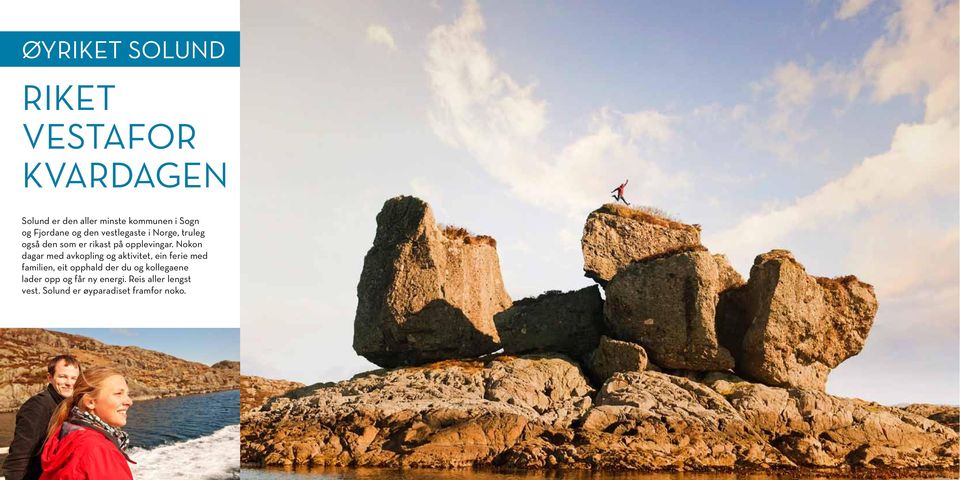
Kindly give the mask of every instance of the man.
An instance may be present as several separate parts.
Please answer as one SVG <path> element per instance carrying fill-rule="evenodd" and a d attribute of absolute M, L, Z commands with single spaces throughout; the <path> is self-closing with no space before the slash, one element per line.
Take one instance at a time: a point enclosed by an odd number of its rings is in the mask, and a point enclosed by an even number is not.
<path fill-rule="evenodd" d="M 625 200 L 623 196 L 625 188 L 629 181 L 628 179 L 610 192 L 615 194 L 612 196 L 615 200 L 622 201 L 628 206 L 631 204 Z"/>
<path fill-rule="evenodd" d="M 48 377 L 48 384 L 44 390 L 27 400 L 17 412 L 14 438 L 9 448 L 9 453 L 3 465 L 5 480 L 37 480 L 41 475 L 40 454 L 46 438 L 48 423 L 62 400 L 72 396 L 75 382 L 81 373 L 80 364 L 77 359 L 69 355 L 59 355 L 49 360 L 47 365 Z"/>

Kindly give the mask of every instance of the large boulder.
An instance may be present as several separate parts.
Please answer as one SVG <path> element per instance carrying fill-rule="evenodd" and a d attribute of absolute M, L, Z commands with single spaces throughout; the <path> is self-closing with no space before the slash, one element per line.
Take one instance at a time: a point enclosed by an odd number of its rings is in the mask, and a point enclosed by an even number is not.
<path fill-rule="evenodd" d="M 951 428 L 898 408 L 885 406 L 857 399 L 834 397 L 820 391 L 773 387 L 741 381 L 718 379 L 709 383 L 711 387 L 724 396 L 748 423 L 774 446 L 799 466 L 816 467 L 951 468 L 955 470 L 958 465 L 958 434 Z"/>
<path fill-rule="evenodd" d="M 603 303 L 598 287 L 594 285 L 580 290 L 565 293 L 549 292 L 538 297 L 524 299 L 514 302 L 511 307 L 495 315 L 494 320 L 505 354 L 519 354 L 557 352 L 578 358 L 594 349 L 599 341 L 603 328 Z"/>
<path fill-rule="evenodd" d="M 877 310 L 877 303 L 873 287 L 851 276 L 835 279 L 821 278 L 810 276 L 787 250 L 774 250 L 756 257 L 747 285 L 726 292 L 720 304 L 717 319 L 721 342 L 737 356 L 737 371 L 744 377 L 774 386 L 793 387 L 823 391 L 830 371 L 846 359 L 860 352 L 863 346 Z"/>
<path fill-rule="evenodd" d="M 719 344 L 715 329 L 716 306 L 722 285 L 717 260 L 701 247 L 701 251 L 689 251 L 632 264 L 616 275 L 606 288 L 605 319 L 615 337 L 642 345 L 656 365 L 669 369 L 703 371 L 733 369 L 734 361 L 730 353 Z"/>
<path fill-rule="evenodd" d="M 442 359 L 475 357 L 497 350 L 499 339 L 492 317 L 512 304 L 503 286 L 495 240 L 486 236 L 472 236 L 463 229 L 438 227 L 428 204 L 414 197 L 402 196 L 386 201 L 377 218 L 377 230 L 373 245 L 366 255 L 358 287 L 358 304 L 354 327 L 353 347 L 358 354 L 383 367 L 421 364 Z"/>
<path fill-rule="evenodd" d="M 607 204 L 590 213 L 585 224 L 582 239 L 585 275 L 605 286 L 619 271 L 632 263 L 653 257 L 701 246 L 700 239 L 700 229 L 696 226 L 683 224 L 634 208 L 612 204 Z"/>
<path fill-rule="evenodd" d="M 591 352 L 585 360 L 585 365 L 592 379 L 597 385 L 601 385 L 616 373 L 647 370 L 648 360 L 646 352 L 643 347 L 635 343 L 617 340 L 602 336 L 596 349 Z"/>

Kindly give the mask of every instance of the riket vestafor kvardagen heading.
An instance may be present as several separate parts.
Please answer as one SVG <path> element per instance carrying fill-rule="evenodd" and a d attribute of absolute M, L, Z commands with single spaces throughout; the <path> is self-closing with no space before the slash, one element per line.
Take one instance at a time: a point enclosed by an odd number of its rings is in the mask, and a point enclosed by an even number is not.
<path fill-rule="evenodd" d="M 155 162 L 111 161 L 24 161 L 24 189 L 87 189 L 123 189 L 227 188 L 227 166 L 225 162 L 214 163 L 192 161 L 178 162 L 171 160 Z M 90 151 L 138 153 L 151 150 L 169 152 L 171 158 L 179 152 L 197 149 L 198 139 L 197 128 L 190 123 L 140 122 L 126 123 L 86 122 L 66 123 L 55 121 L 30 121 L 23 123 L 23 138 L 32 150 L 38 152 L 62 152 L 67 155 L 71 152 Z M 26 84 L 23 90 L 23 108 L 26 118 L 37 112 L 110 111 L 117 86 L 110 84 L 46 84 L 40 85 Z"/>

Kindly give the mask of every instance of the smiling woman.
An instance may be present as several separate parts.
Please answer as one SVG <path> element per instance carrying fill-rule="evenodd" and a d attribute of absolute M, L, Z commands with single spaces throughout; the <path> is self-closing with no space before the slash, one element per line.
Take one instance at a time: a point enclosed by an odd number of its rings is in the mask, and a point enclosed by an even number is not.
<path fill-rule="evenodd" d="M 127 424 L 127 411 L 133 403 L 124 377 L 119 371 L 109 367 L 92 367 L 76 383 L 72 397 L 61 403 L 50 422 L 47 440 L 41 456 L 42 480 L 51 480 L 77 478 L 88 478 L 133 479 L 128 463 L 129 459 L 124 451 L 129 443 L 129 436 L 119 428 Z"/>

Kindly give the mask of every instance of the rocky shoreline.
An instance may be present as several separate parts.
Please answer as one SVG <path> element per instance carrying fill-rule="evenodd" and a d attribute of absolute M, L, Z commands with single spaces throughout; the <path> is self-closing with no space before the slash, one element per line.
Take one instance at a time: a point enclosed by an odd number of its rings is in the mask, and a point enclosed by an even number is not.
<path fill-rule="evenodd" d="M 662 475 L 681 474 L 692 479 L 702 479 L 717 475 L 722 479 L 749 478 L 758 480 L 783 479 L 810 479 L 839 478 L 852 480 L 871 479 L 886 479 L 957 478 L 957 472 L 951 470 L 935 469 L 880 469 L 843 471 L 805 468 L 779 469 L 752 469 L 744 467 L 733 472 L 728 469 L 708 469 L 677 472 L 667 471 L 639 471 L 635 470 L 607 471 L 624 480 L 640 480 L 646 478 L 657 480 L 675 479 Z M 475 467 L 468 469 L 444 469 L 441 475 L 438 471 L 437 477 L 449 480 L 463 479 L 476 480 L 501 480 L 512 475 L 535 480 L 550 478 L 562 478 L 567 480 L 596 479 L 599 472 L 588 470 L 542 470 L 538 472 L 525 469 L 516 469 L 492 467 Z M 258 472 L 311 475 L 329 475 L 338 478 L 387 478 L 397 470 L 373 467 L 265 467 L 253 464 L 243 464 L 241 469 Z"/>
<path fill-rule="evenodd" d="M 221 388 L 217 389 L 209 389 L 184 392 L 179 392 L 162 395 L 151 395 L 131 397 L 133 401 L 142 401 L 155 400 L 169 398 L 174 398 L 190 396 L 202 395 L 238 390 L 238 388 Z"/>
<path fill-rule="evenodd" d="M 210 394 L 228 391 L 237 390 L 237 388 L 223 388 L 219 389 L 203 390 L 184 392 L 180 392 L 163 395 L 147 395 L 130 397 L 134 402 L 145 401 L 169 398 L 173 398 L 189 396 Z M 0 413 L 12 413 L 18 411 L 19 407 L 14 408 L 9 406 L 8 408 L 0 409 Z"/>
<path fill-rule="evenodd" d="M 14 412 L 28 399 L 47 386 L 46 361 L 57 354 L 72 354 L 85 366 L 109 365 L 119 369 L 126 375 L 132 399 L 143 400 L 209 393 L 239 389 L 240 363 L 236 361 L 222 361 L 210 366 L 177 358 L 170 355 L 137 347 L 114 346 L 83 336 L 39 329 L 0 329 L 0 412 Z"/>
<path fill-rule="evenodd" d="M 596 393 L 574 362 L 567 358 L 538 356 L 516 357 L 501 355 L 485 361 L 447 361 L 425 366 L 371 372 L 337 384 L 295 389 L 242 416 L 241 453 L 244 463 L 265 466 L 318 466 L 463 468 L 486 467 L 530 469 L 552 468 L 656 471 L 823 469 L 845 474 L 858 468 L 878 470 L 921 469 L 942 472 L 956 467 L 957 434 L 952 429 L 902 409 L 808 391 L 764 386 L 717 375 L 699 381 L 658 372 L 618 373 Z"/>
<path fill-rule="evenodd" d="M 294 467 L 468 468 L 669 471 L 752 471 L 877 476 L 955 473 L 959 464 L 955 406 L 889 407 L 859 399 L 835 397 L 824 393 L 829 371 L 862 349 L 879 306 L 871 286 L 852 276 L 828 278 L 810 276 L 789 251 L 777 250 L 758 255 L 746 281 L 720 256 L 700 245 L 699 227 L 665 219 L 649 211 L 606 205 L 588 215 L 582 242 L 585 274 L 599 285 L 572 292 L 552 292 L 513 303 L 503 287 L 494 240 L 436 226 L 429 205 L 411 196 L 388 200 L 377 218 L 379 227 L 359 282 L 354 349 L 383 368 L 339 383 L 298 387 L 279 393 L 250 387 L 253 401 L 241 418 L 241 459 L 244 465 Z"/>

